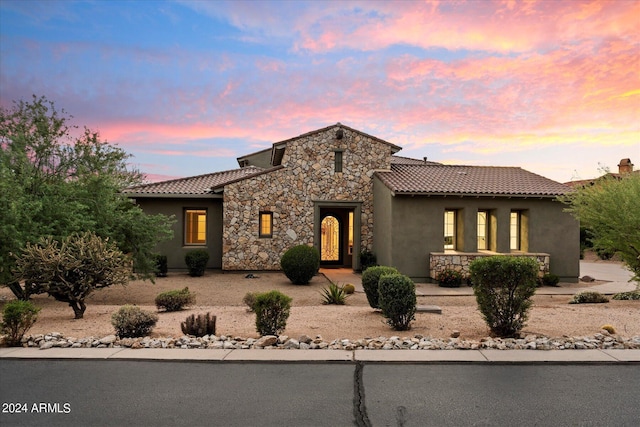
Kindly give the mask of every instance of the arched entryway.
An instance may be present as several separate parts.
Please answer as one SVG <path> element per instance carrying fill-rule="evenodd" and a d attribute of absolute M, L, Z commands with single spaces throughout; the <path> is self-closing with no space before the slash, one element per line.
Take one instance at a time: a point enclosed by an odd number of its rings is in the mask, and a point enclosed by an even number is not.
<path fill-rule="evenodd" d="M 360 234 L 361 222 L 360 218 L 361 212 L 361 203 L 346 201 L 315 201 L 314 206 L 314 245 L 321 254 L 321 266 L 359 269 L 359 259 L 361 238 Z"/>

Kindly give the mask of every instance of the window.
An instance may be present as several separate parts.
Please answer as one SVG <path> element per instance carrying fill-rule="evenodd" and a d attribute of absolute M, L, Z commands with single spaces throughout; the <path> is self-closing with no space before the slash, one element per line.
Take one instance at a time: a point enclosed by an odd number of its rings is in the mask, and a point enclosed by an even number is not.
<path fill-rule="evenodd" d="M 259 217 L 259 238 L 271 238 L 273 235 L 273 212 L 260 212 Z"/>
<path fill-rule="evenodd" d="M 456 248 L 456 210 L 445 210 L 444 215 L 444 249 L 455 250 Z"/>
<path fill-rule="evenodd" d="M 477 214 L 477 250 L 489 250 L 489 244 L 488 240 L 490 235 L 489 230 L 489 212 L 486 210 L 479 210 Z"/>
<path fill-rule="evenodd" d="M 335 156 L 335 172 L 342 172 L 343 166 L 343 152 L 341 151 L 336 151 L 334 152 Z"/>
<path fill-rule="evenodd" d="M 521 213 L 518 211 L 512 211 L 510 215 L 510 249 L 516 251 L 521 250 Z"/>
<path fill-rule="evenodd" d="M 193 210 L 189 209 L 185 211 L 185 245 L 206 245 L 206 236 L 207 222 L 206 218 L 207 214 L 206 210 Z"/>
<path fill-rule="evenodd" d="M 353 254 L 353 239 L 354 219 L 354 214 L 353 212 L 349 212 L 348 219 L 349 223 L 348 244 L 348 252 L 350 255 Z"/>

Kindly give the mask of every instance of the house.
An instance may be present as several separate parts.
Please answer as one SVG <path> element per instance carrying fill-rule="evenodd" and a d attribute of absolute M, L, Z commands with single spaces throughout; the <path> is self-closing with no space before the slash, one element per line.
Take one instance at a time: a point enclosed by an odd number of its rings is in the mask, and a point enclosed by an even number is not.
<path fill-rule="evenodd" d="M 593 185 L 597 182 L 602 179 L 608 178 L 619 179 L 624 176 L 630 174 L 640 174 L 640 170 L 634 170 L 634 165 L 629 158 L 624 158 L 619 161 L 618 167 L 618 173 L 608 172 L 601 176 L 597 178 L 569 181 L 564 184 L 572 188 L 580 187 L 584 186 Z"/>
<path fill-rule="evenodd" d="M 209 268 L 227 270 L 278 270 L 281 255 L 293 245 L 314 245 L 320 252 L 322 266 L 360 269 L 359 254 L 365 249 L 375 252 L 379 264 L 393 266 L 415 279 L 436 278 L 439 271 L 449 268 L 466 271 L 471 259 L 498 253 L 532 257 L 539 261 L 541 274 L 551 271 L 565 281 L 576 281 L 579 274 L 579 226 L 555 198 L 571 190 L 564 185 L 516 167 L 452 166 L 398 156 L 400 146 L 339 123 L 273 144 L 270 148 L 238 158 L 238 169 L 132 187 L 125 191 L 145 212 L 175 215 L 174 239 L 158 246 L 159 253 L 167 255 L 169 268 L 185 268 L 184 255 L 190 249 L 204 248 L 210 252 Z"/>

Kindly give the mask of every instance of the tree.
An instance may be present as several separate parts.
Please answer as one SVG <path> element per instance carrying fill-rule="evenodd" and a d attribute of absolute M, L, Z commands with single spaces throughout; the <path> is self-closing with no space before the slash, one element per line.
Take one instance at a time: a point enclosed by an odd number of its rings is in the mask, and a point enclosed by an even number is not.
<path fill-rule="evenodd" d="M 54 104 L 45 98 L 33 96 L 31 102 L 15 101 L 12 109 L 0 108 L 0 215 L 3 219 L 0 223 L 0 284 L 9 285 L 19 299 L 26 297 L 12 275 L 16 255 L 28 243 L 36 243 L 41 237 L 49 236 L 59 241 L 75 233 L 91 230 L 101 237 L 108 238 L 123 252 L 131 255 L 136 272 L 143 278 L 153 278 L 153 251 L 158 242 L 170 238 L 173 219 L 162 215 L 147 215 L 121 192 L 125 187 L 143 183 L 144 175 L 128 166 L 129 155 L 121 149 L 101 140 L 99 134 L 85 128 L 83 132 L 69 124 L 71 118 L 63 111 L 57 111 Z"/>
<path fill-rule="evenodd" d="M 595 249 L 618 253 L 626 265 L 634 274 L 634 278 L 640 288 L 640 174 L 632 173 L 627 175 L 623 175 L 619 178 L 606 176 L 596 181 L 593 185 L 582 187 L 560 199 L 569 206 L 566 210 L 579 220 L 582 226 L 588 229 Z"/>
<path fill-rule="evenodd" d="M 126 285 L 131 275 L 131 261 L 115 245 L 91 232 L 75 234 L 59 242 L 47 237 L 43 238 L 36 244 L 27 243 L 21 256 L 17 258 L 15 270 L 17 278 L 25 281 L 25 292 L 29 295 L 34 294 L 47 293 L 59 301 L 66 302 L 73 309 L 76 319 L 82 318 L 86 309 L 85 300 L 94 290 L 115 285 Z"/>

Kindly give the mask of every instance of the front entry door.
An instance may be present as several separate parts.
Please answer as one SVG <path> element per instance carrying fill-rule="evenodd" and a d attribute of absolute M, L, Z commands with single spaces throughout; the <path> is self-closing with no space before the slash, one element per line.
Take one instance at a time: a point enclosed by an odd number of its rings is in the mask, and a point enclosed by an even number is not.
<path fill-rule="evenodd" d="M 343 240 L 342 233 L 342 226 L 340 218 L 331 214 L 326 214 L 321 221 L 321 233 L 320 246 L 321 262 L 324 264 L 342 264 L 342 259 L 343 249 L 342 244 Z"/>

